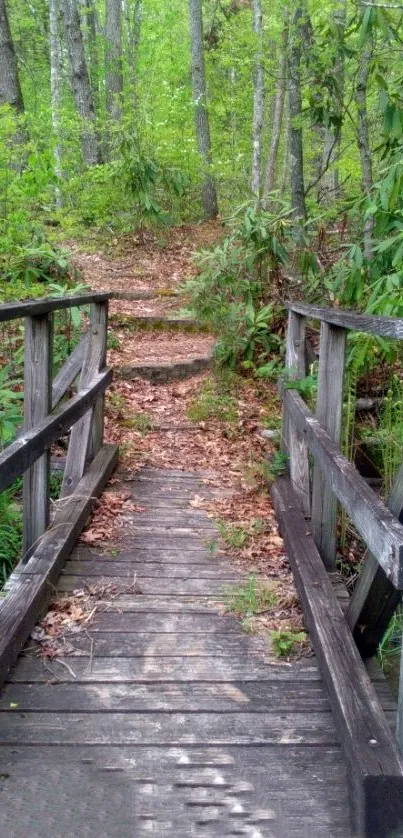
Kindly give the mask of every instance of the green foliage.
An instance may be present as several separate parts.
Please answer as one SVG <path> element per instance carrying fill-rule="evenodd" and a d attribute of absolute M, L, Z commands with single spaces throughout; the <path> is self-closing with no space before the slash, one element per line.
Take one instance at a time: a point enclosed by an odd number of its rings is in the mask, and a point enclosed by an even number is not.
<path fill-rule="evenodd" d="M 22 383 L 21 379 L 10 379 L 10 366 L 8 365 L 0 370 L 0 450 L 14 439 L 17 429 L 21 425 L 22 419 L 23 393 L 20 388 Z"/>
<path fill-rule="evenodd" d="M 288 455 L 282 451 L 278 450 L 273 455 L 269 462 L 267 464 L 267 468 L 265 476 L 268 481 L 273 481 L 279 476 L 283 475 L 286 471 L 288 466 Z"/>
<path fill-rule="evenodd" d="M 228 591 L 227 610 L 241 617 L 246 618 L 268 611 L 276 607 L 278 601 L 276 592 L 272 586 L 256 579 L 255 575 L 250 575 L 247 581 Z"/>
<path fill-rule="evenodd" d="M 153 428 L 153 424 L 152 419 L 150 415 L 144 412 L 140 412 L 129 416 L 128 418 L 123 420 L 122 424 L 127 427 L 138 432 L 143 436 L 150 432 Z"/>
<path fill-rule="evenodd" d="M 307 635 L 304 631 L 282 630 L 272 630 L 270 634 L 276 655 L 279 657 L 288 657 L 292 654 L 302 649 L 306 644 L 308 639 Z"/>
<path fill-rule="evenodd" d="M 218 519 L 215 522 L 221 538 L 227 547 L 231 549 L 241 549 L 247 542 L 249 535 L 248 531 L 244 527 Z"/>
<path fill-rule="evenodd" d="M 21 507 L 16 498 L 16 487 L 11 487 L 0 494 L 0 585 L 4 583 L 19 559 L 21 554 L 22 538 L 22 516 Z M 21 481 L 18 481 L 18 488 L 21 488 Z"/>
<path fill-rule="evenodd" d="M 220 365 L 233 368 L 241 362 L 266 359 L 271 352 L 279 350 L 282 342 L 274 328 L 277 312 L 273 302 L 266 302 L 270 292 L 270 285 L 277 282 L 281 267 L 288 262 L 287 250 L 290 234 L 289 213 L 284 210 L 276 215 L 248 207 L 242 207 L 232 219 L 232 232 L 218 245 L 208 251 L 202 251 L 199 255 L 200 275 L 186 283 L 184 290 L 190 292 L 192 311 L 201 321 L 215 331 L 219 338 L 216 348 L 216 358 Z"/>

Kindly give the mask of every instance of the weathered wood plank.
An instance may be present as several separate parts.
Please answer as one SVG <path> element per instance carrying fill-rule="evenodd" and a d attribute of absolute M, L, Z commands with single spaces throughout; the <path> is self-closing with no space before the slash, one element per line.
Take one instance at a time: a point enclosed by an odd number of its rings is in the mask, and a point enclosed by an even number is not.
<path fill-rule="evenodd" d="M 123 582 L 134 575 L 139 579 L 146 577 L 152 578 L 156 577 L 160 579 L 163 571 L 165 578 L 174 579 L 214 579 L 227 581 L 229 577 L 240 582 L 244 581 L 245 577 L 237 574 L 228 562 L 223 568 L 218 562 L 207 558 L 205 564 L 198 564 L 188 565 L 184 563 L 175 565 L 172 561 L 166 562 L 162 568 L 160 563 L 143 563 L 141 557 L 137 562 L 133 561 L 99 561 L 91 560 L 87 561 L 82 559 L 68 561 L 63 570 L 64 574 L 84 577 L 94 583 L 93 577 L 115 576 L 117 581 L 121 578 Z"/>
<path fill-rule="evenodd" d="M 403 527 L 388 509 L 379 497 L 375 495 L 351 463 L 342 455 L 337 446 L 322 427 L 296 391 L 284 390 L 284 399 L 291 416 L 301 432 L 305 434 L 309 449 L 314 454 L 317 463 L 325 474 L 330 488 L 347 511 L 352 521 L 375 556 L 387 575 L 399 589 L 403 587 Z"/>
<path fill-rule="evenodd" d="M 100 393 L 105 392 L 112 379 L 112 371 L 108 370 L 94 377 L 91 385 L 66 402 L 56 414 L 50 416 L 38 423 L 36 427 L 20 436 L 0 454 L 0 491 L 11 485 L 14 480 L 24 472 L 75 422 L 80 419 L 97 398 Z"/>
<path fill-rule="evenodd" d="M 364 332 L 380 336 L 399 340 L 403 339 L 403 319 L 386 316 L 373 316 L 335 308 L 323 308 L 299 302 L 287 302 L 286 307 L 290 310 L 311 319 L 317 319 L 342 328 L 360 332 Z"/>
<path fill-rule="evenodd" d="M 244 657 L 250 655 L 252 660 L 257 654 L 260 658 L 269 654 L 271 645 L 268 633 L 251 637 L 239 629 L 238 634 L 217 633 L 204 635 L 191 633 L 187 635 L 172 633 L 153 634 L 151 638 L 147 633 L 121 632 L 98 632 L 93 634 L 90 628 L 85 632 L 76 632 L 65 634 L 66 640 L 72 648 L 67 648 L 65 653 L 67 657 L 77 655 L 96 658 L 128 658 L 132 657 L 153 658 L 171 657 L 180 655 L 184 658 L 195 657 Z"/>
<path fill-rule="evenodd" d="M 113 632 L 117 631 L 128 632 L 146 632 L 151 636 L 158 633 L 171 632 L 187 634 L 191 632 L 195 634 L 199 633 L 203 635 L 210 634 L 215 632 L 237 634 L 240 630 L 239 620 L 233 616 L 218 614 L 211 610 L 201 613 L 195 612 L 190 614 L 185 612 L 176 613 L 168 612 L 154 612 L 148 613 L 123 611 L 119 609 L 111 611 L 96 613 L 89 627 L 90 633 L 96 636 L 99 631 Z"/>
<path fill-rule="evenodd" d="M 77 498 L 71 497 L 56 515 L 52 528 L 45 533 L 28 563 L 19 565 L 7 584 L 7 596 L 0 600 L 0 685 L 4 680 L 10 668 L 14 663 L 18 654 L 33 628 L 41 612 L 58 577 L 62 565 L 69 554 L 92 509 L 94 500 L 101 492 L 117 464 L 117 446 L 104 446 L 77 488 Z M 24 572 L 35 567 L 39 571 L 35 574 L 23 577 Z"/>
<path fill-rule="evenodd" d="M 24 435 L 33 429 L 51 413 L 52 326 L 52 320 L 50 314 L 25 318 L 24 342 Z M 24 473 L 23 488 L 23 555 L 26 561 L 32 547 L 46 530 L 49 518 L 49 483 L 50 467 L 49 452 L 47 451 Z"/>
<path fill-rule="evenodd" d="M 179 596 L 186 595 L 208 595 L 218 597 L 225 601 L 239 583 L 239 577 L 229 575 L 226 579 L 222 578 L 218 579 L 170 578 L 149 578 L 143 577 L 136 582 L 136 590 L 145 595 L 152 595 L 157 594 Z M 58 590 L 62 592 L 69 592 L 86 587 L 91 588 L 90 582 L 79 576 L 61 575 L 58 584 Z M 105 573 L 102 577 L 93 577 L 91 583 L 95 586 L 101 582 L 107 584 L 114 584 L 119 586 L 119 582 L 115 576 L 109 576 Z M 135 577 L 135 572 L 131 579 L 122 580 L 129 586 Z M 28 575 L 30 570 L 23 571 L 24 575 Z"/>
<path fill-rule="evenodd" d="M 131 549 L 122 547 L 118 548 L 110 547 L 106 544 L 96 551 L 90 549 L 79 542 L 72 552 L 72 560 L 76 562 L 91 562 L 98 559 L 107 571 L 108 564 L 132 562 L 143 570 L 148 566 L 155 567 L 155 571 L 160 574 L 164 572 L 161 565 L 169 564 L 173 566 L 180 565 L 212 567 L 222 567 L 224 553 L 214 550 L 202 549 L 202 542 L 198 541 L 199 549 L 187 549 L 184 545 L 175 549 L 168 548 L 164 550 L 160 542 L 158 547 L 149 549 L 146 541 L 144 547 L 136 547 Z M 154 570 L 149 574 L 144 575 L 153 575 Z"/>
<path fill-rule="evenodd" d="M 103 712 L 112 711 L 121 712 L 181 710 L 189 712 L 243 712 L 247 710 L 253 712 L 290 715 L 301 711 L 330 712 L 329 700 L 321 684 L 314 681 L 305 681 L 300 684 L 290 681 L 261 682 L 257 681 L 241 682 L 243 681 L 214 683 L 166 683 L 162 689 L 160 683 L 140 684 L 44 684 L 6 684 L 0 695 L 0 711 L 10 712 L 10 705 L 19 712 L 89 712 Z"/>
<path fill-rule="evenodd" d="M 286 680 L 297 681 L 314 680 L 320 682 L 321 676 L 317 667 L 309 662 L 290 665 L 286 663 L 271 664 L 257 660 L 256 656 L 248 656 L 230 660 L 226 658 L 201 658 L 185 659 L 179 656 L 167 658 L 150 658 L 146 660 L 139 658 L 120 658 L 118 662 L 113 658 L 95 658 L 90 667 L 87 658 L 78 657 L 74 660 L 63 657 L 43 665 L 30 656 L 21 658 L 16 668 L 10 672 L 9 680 L 14 683 L 47 683 L 52 677 L 52 673 L 59 683 L 95 683 L 107 682 L 116 683 L 142 683 L 168 681 L 182 682 L 195 681 L 221 682 L 226 681 L 271 681 Z"/>
<path fill-rule="evenodd" d="M 282 422 L 282 450 L 288 455 L 290 476 L 303 508 L 307 516 L 309 516 L 311 503 L 310 496 L 310 480 L 308 450 L 302 434 L 298 430 L 295 426 L 283 401 Z M 291 311 L 290 310 L 288 317 L 286 352 L 286 368 L 288 379 L 296 380 L 306 377 L 305 333 L 305 318 Z"/>
<path fill-rule="evenodd" d="M 71 295 L 67 295 L 63 297 L 51 298 L 41 298 L 37 300 L 17 303 L 8 303 L 0 305 L 0 322 L 3 322 L 19 318 L 43 315 L 59 310 L 81 306 L 96 302 L 104 302 L 110 299 L 111 295 L 109 292 L 96 293 L 92 292 L 87 294 Z"/>
<path fill-rule="evenodd" d="M 305 618 L 329 694 L 348 766 L 352 796 L 353 819 L 359 836 L 392 836 L 394 830 L 403 829 L 403 764 L 398 754 L 395 743 L 378 701 L 374 688 L 368 676 L 336 599 L 329 580 L 289 481 L 280 478 L 273 488 L 272 495 L 297 587 L 304 609 Z"/>
<path fill-rule="evenodd" d="M 322 322 L 321 328 L 318 384 L 316 414 L 318 421 L 336 444 L 340 444 L 343 398 L 343 386 L 346 340 L 346 330 Z M 312 528 L 314 540 L 327 569 L 334 569 L 336 562 L 337 520 L 337 500 L 327 483 L 326 475 L 315 461 L 313 473 L 312 500 Z"/>
<path fill-rule="evenodd" d="M 204 713 L 132 714 L 118 713 L 80 714 L 66 713 L 61 720 L 60 715 L 51 713 L 19 714 L 12 711 L 1 715 L 0 744 L 18 744 L 21 740 L 28 744 L 35 745 L 51 744 L 56 745 L 128 745 L 132 744 L 151 745 L 180 745 L 205 743 L 211 745 L 250 745 L 280 744 L 284 745 L 313 744 L 333 744 L 337 738 L 331 713 L 298 713 L 292 720 L 285 714 L 273 715 L 243 712 L 222 714 Z"/>
<path fill-rule="evenodd" d="M 71 353 L 64 364 L 55 376 L 52 386 L 52 410 L 54 410 L 79 374 L 82 366 L 87 349 L 88 339 L 88 332 L 82 336 L 82 337 L 77 345 Z"/>
<path fill-rule="evenodd" d="M 62 498 L 71 494 L 75 489 L 84 472 L 89 452 L 92 430 L 92 426 L 95 404 L 100 404 L 97 413 L 96 445 L 92 445 L 91 455 L 98 452 L 103 432 L 103 395 L 100 403 L 98 398 L 90 408 L 74 425 L 71 431 L 61 491 Z M 83 362 L 80 379 L 79 391 L 85 390 L 94 378 L 105 367 L 107 330 L 107 303 L 99 303 L 91 305 L 91 321 L 86 354 Z"/>

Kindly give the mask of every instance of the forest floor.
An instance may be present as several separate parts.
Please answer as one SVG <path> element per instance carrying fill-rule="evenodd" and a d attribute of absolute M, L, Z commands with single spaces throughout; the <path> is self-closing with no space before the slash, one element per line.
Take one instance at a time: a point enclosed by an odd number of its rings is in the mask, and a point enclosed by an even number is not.
<path fill-rule="evenodd" d="M 216 543 L 210 545 L 212 553 L 222 551 L 230 555 L 234 563 L 248 573 L 251 587 L 244 604 L 249 628 L 255 630 L 261 628 L 284 632 L 289 641 L 285 651 L 299 654 L 308 652 L 308 644 L 301 643 L 302 616 L 292 577 L 267 490 L 267 480 L 271 478 L 270 461 L 275 449 L 272 442 L 261 434 L 262 429 L 279 421 L 280 407 L 274 384 L 260 383 L 237 376 L 225 376 L 212 369 L 178 380 L 168 380 L 156 384 L 144 377 L 126 378 L 122 374 L 130 364 L 170 367 L 199 358 L 209 359 L 214 346 L 214 337 L 186 325 L 143 329 L 135 318 L 155 317 L 161 320 L 177 316 L 185 301 L 175 295 L 179 285 L 196 272 L 194 256 L 196 250 L 214 243 L 222 234 L 221 224 L 207 223 L 174 229 L 165 234 L 163 241 L 150 234 L 144 242 L 131 238 L 115 241 L 113 250 L 103 253 L 86 253 L 74 247 L 74 260 L 86 283 L 95 290 L 153 293 L 151 298 L 136 300 L 112 300 L 110 307 L 110 345 L 107 362 L 114 368 L 114 380 L 106 402 L 106 439 L 120 444 L 121 462 L 116 489 L 123 489 L 125 476 L 131 478 L 141 468 L 175 468 L 208 473 L 205 479 L 208 484 L 225 490 L 225 496 L 213 502 L 197 495 L 189 501 L 190 506 L 204 508 L 215 521 L 220 535 Z M 83 539 L 92 544 L 114 535 L 120 507 L 124 508 L 124 491 L 117 491 L 111 507 L 111 495 L 103 499 Z M 266 583 L 275 584 L 275 605 L 260 604 L 259 592 Z"/>

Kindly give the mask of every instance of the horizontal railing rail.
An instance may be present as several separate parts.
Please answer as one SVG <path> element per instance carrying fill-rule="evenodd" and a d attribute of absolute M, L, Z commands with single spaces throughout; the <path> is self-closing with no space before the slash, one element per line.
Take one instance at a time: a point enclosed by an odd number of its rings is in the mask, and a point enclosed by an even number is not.
<path fill-rule="evenodd" d="M 378 336 L 399 340 L 403 340 L 403 319 L 386 316 L 376 316 L 361 314 L 351 311 L 334 308 L 317 307 L 313 305 L 297 302 L 286 302 L 286 309 L 307 318 L 321 321 L 344 329 L 369 333 Z"/>
<path fill-rule="evenodd" d="M 47 314 L 60 310 L 98 303 L 106 303 L 112 296 L 112 292 L 105 292 L 95 293 L 91 292 L 86 294 L 74 295 L 68 295 L 60 297 L 44 298 L 15 303 L 6 303 L 0 305 L 0 322 L 4 322 L 20 318 L 36 316 Z"/>

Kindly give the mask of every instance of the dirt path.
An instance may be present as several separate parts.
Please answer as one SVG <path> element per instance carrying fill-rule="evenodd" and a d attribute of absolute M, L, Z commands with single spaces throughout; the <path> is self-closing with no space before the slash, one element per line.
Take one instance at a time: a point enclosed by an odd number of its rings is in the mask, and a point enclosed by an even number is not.
<path fill-rule="evenodd" d="M 163 248 L 156 238 L 133 248 L 131 241 L 120 243 L 116 255 L 76 254 L 76 261 L 83 271 L 85 280 L 93 289 L 153 293 L 154 297 L 137 301 L 113 300 L 111 304 L 111 324 L 108 362 L 114 367 L 114 383 L 107 397 L 106 434 L 108 441 L 118 442 L 121 449 L 121 476 L 131 478 L 141 467 L 185 469 L 193 472 L 209 471 L 208 485 L 227 489 L 225 498 L 211 501 L 198 494 L 189 499 L 189 507 L 203 507 L 217 523 L 222 538 L 211 549 L 226 552 L 236 565 L 253 574 L 251 598 L 256 594 L 258 580 L 277 580 L 279 597 L 271 608 L 251 607 L 253 627 L 301 631 L 302 619 L 290 571 L 267 492 L 268 462 L 274 450 L 260 432 L 266 421 L 278 417 L 279 407 L 275 386 L 238 377 L 218 378 L 208 371 L 196 374 L 191 366 L 194 360 L 211 356 L 214 344 L 213 336 L 184 328 L 140 329 L 136 318 L 150 315 L 170 318 L 180 310 L 181 300 L 171 296 L 183 280 L 195 273 L 194 253 L 196 249 L 213 243 L 222 234 L 220 225 L 207 224 L 171 231 Z M 155 385 L 147 372 L 137 370 L 142 366 L 168 369 L 167 379 Z M 185 370 L 178 381 L 171 374 L 173 368 Z"/>

